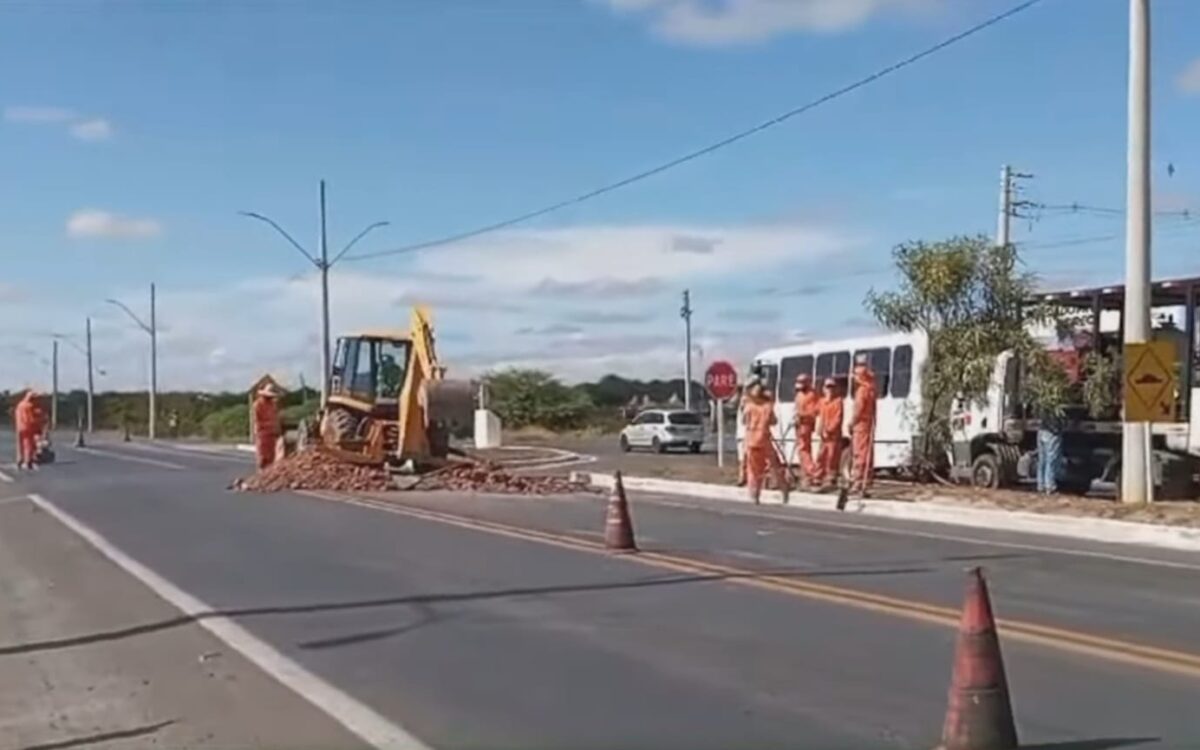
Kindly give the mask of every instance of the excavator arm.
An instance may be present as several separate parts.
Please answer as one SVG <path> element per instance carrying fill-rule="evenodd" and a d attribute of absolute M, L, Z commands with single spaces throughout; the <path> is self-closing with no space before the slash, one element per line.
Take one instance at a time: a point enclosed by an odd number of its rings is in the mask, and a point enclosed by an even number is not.
<path fill-rule="evenodd" d="M 474 386 L 468 381 L 455 381 L 445 379 L 445 368 L 441 366 L 437 358 L 431 313 L 426 306 L 415 306 L 411 318 L 411 349 L 410 360 L 399 402 L 399 433 L 397 443 L 398 458 L 420 460 L 432 457 L 440 458 L 446 455 L 450 433 L 460 425 L 469 424 L 474 406 Z"/>

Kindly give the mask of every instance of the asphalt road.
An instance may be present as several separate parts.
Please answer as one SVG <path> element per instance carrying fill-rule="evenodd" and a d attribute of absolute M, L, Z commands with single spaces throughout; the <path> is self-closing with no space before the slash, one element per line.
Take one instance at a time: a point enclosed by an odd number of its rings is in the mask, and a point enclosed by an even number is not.
<path fill-rule="evenodd" d="M 82 452 L 60 447 L 60 463 L 0 485 L 0 508 L 30 510 L 25 495 L 36 492 L 47 509 L 39 534 L 53 534 L 51 519 L 79 523 L 127 567 L 95 560 L 112 587 L 139 588 L 129 571 L 168 589 L 168 598 L 193 616 L 130 608 L 123 623 L 87 616 L 84 591 L 70 597 L 81 610 L 73 631 L 28 629 L 0 636 L 0 672 L 34 654 L 82 658 L 92 649 L 139 646 L 174 632 L 215 639 L 265 697 L 241 702 L 239 724 L 276 725 L 279 682 L 304 697 L 286 708 L 333 747 L 363 745 L 338 724 L 356 726 L 381 746 L 449 748 L 927 748 L 936 744 L 941 725 L 965 567 L 982 564 L 989 572 L 1021 739 L 1030 747 L 1088 750 L 1127 746 L 1189 748 L 1200 746 L 1200 555 L 1051 541 L 1040 537 L 852 518 L 783 508 L 730 508 L 700 501 L 634 496 L 633 511 L 643 555 L 615 557 L 596 550 L 604 503 L 598 497 L 518 498 L 420 494 L 361 499 L 229 493 L 223 488 L 248 466 L 243 456 L 118 442 Z M 153 716 L 196 716 L 200 726 L 223 697 L 167 690 Z M 159 644 L 179 651 L 179 680 L 194 670 L 196 645 Z M 26 544 L 26 566 L 51 565 Z M 0 690 L 0 718 L 15 710 Z M 0 455 L 11 455 L 11 439 L 2 437 Z"/>

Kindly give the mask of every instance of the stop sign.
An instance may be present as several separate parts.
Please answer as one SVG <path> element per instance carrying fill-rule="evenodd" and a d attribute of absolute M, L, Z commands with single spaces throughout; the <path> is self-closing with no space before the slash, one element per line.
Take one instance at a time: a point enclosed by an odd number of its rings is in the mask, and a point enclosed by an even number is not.
<path fill-rule="evenodd" d="M 711 397 L 716 400 L 725 400 L 735 396 L 737 387 L 737 376 L 735 368 L 727 361 L 715 361 L 708 367 L 705 377 L 705 385 Z"/>

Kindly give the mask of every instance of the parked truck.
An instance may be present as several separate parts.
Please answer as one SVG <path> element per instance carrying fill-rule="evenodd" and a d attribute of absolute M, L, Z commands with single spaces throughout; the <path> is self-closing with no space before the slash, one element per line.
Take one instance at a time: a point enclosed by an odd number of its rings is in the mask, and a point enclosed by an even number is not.
<path fill-rule="evenodd" d="M 848 398 L 850 364 L 858 355 L 868 358 L 880 384 L 879 414 L 874 448 L 875 466 L 878 471 L 901 472 L 911 465 L 920 430 L 922 372 L 930 353 L 926 336 L 916 331 L 837 340 L 813 341 L 766 350 L 753 359 L 750 370 L 762 377 L 777 403 L 777 440 L 789 461 L 794 461 L 792 382 L 797 374 L 808 373 L 818 381 L 833 376 Z M 982 403 L 956 402 L 951 411 L 952 442 L 946 462 L 954 479 L 989 488 L 1014 486 L 1037 477 L 1036 433 L 1040 422 L 1028 415 L 1022 403 L 1022 365 L 1011 351 L 998 355 L 987 396 Z M 1155 484 L 1159 498 L 1195 498 L 1195 476 L 1200 465 L 1200 391 L 1197 387 L 1196 299 L 1200 289 L 1200 277 L 1153 282 L 1152 295 L 1156 340 L 1170 340 L 1176 345 L 1175 402 L 1174 422 L 1153 424 L 1151 446 Z M 1124 287 L 1104 287 L 1040 293 L 1034 302 L 1048 302 L 1072 312 L 1082 331 L 1069 342 L 1046 342 L 1057 359 L 1077 378 L 1086 377 L 1081 364 L 1089 352 L 1119 356 L 1123 339 L 1122 314 Z M 1108 414 L 1093 416 L 1081 405 L 1068 405 L 1064 421 L 1062 473 L 1058 483 L 1063 491 L 1085 493 L 1095 480 L 1119 480 L 1122 424 L 1119 405 Z M 738 420 L 739 452 L 742 428 Z"/>

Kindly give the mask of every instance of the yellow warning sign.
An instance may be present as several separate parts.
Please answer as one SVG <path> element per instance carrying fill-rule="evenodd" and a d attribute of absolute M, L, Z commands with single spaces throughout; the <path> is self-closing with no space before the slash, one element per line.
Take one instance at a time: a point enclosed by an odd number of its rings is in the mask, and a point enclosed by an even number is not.
<path fill-rule="evenodd" d="M 1177 390 L 1175 379 L 1176 366 L 1176 352 L 1174 344 L 1168 340 L 1144 343 L 1127 343 L 1124 348 L 1124 389 L 1123 399 L 1126 421 L 1137 422 L 1170 422 L 1175 420 L 1175 406 Z"/>

